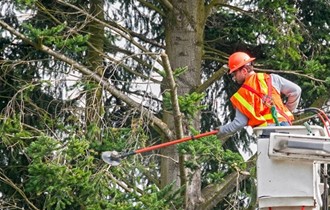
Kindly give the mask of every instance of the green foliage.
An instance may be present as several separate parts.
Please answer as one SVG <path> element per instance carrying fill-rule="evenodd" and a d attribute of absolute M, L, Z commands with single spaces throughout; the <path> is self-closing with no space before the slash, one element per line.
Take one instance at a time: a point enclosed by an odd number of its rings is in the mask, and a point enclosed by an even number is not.
<path fill-rule="evenodd" d="M 83 35 L 77 34 L 79 35 L 64 38 L 65 34 L 63 34 L 64 31 L 67 26 L 66 24 L 62 24 L 49 28 L 43 29 L 35 28 L 33 25 L 29 24 L 22 24 L 23 27 L 27 30 L 26 35 L 37 43 L 40 44 L 44 44 L 48 46 L 54 45 L 59 49 L 66 48 L 74 52 L 78 52 L 85 51 L 87 48 L 86 43 L 89 38 L 89 35 Z"/>
<path fill-rule="evenodd" d="M 131 135 L 131 129 L 127 128 L 110 128 L 108 129 L 104 129 L 102 135 L 102 141 L 95 141 L 93 132 L 90 132 L 91 135 L 87 135 L 89 136 L 87 137 L 90 141 L 91 145 L 90 146 L 97 151 L 122 151 L 126 149 L 129 145 L 129 141 L 128 141 Z"/>
<path fill-rule="evenodd" d="M 145 192 L 140 195 L 136 195 L 135 191 L 131 193 L 127 192 L 126 194 L 120 193 L 114 193 L 116 196 L 111 200 L 113 201 L 110 205 L 111 209 L 126 210 L 132 210 L 149 209 L 147 210 L 170 209 L 175 205 L 178 200 L 177 194 L 181 192 L 180 190 L 173 194 L 173 184 L 171 184 L 161 189 L 153 185 L 143 190 Z"/>
<path fill-rule="evenodd" d="M 31 133 L 23 128 L 21 124 L 21 117 L 23 116 L 17 115 L 16 115 L 12 118 L 6 118 L 2 119 L 0 123 L 1 143 L 9 147 L 15 145 L 15 147 L 17 147 L 21 149 L 26 145 L 32 140 L 34 139 Z"/>
<path fill-rule="evenodd" d="M 163 105 L 165 110 L 173 110 L 172 106 L 171 97 L 171 93 L 168 91 L 166 91 L 163 95 Z"/>
<path fill-rule="evenodd" d="M 97 209 L 102 209 L 109 205 L 104 193 L 108 193 L 108 187 L 102 174 L 94 174 L 95 161 L 93 151 L 89 151 L 89 141 L 83 139 L 69 138 L 64 145 L 53 138 L 41 136 L 27 147 L 27 153 L 31 158 L 31 162 L 28 167 L 29 177 L 25 185 L 25 190 L 32 195 L 44 197 L 44 205 L 46 209 L 61 209 L 76 208 Z"/>
<path fill-rule="evenodd" d="M 46 135 L 40 133 L 36 136 L 24 128 L 18 116 L 14 118 L 7 118 L 1 122 L 0 130 L 2 131 L 0 137 L 3 140 L 0 147 L 2 160 L 6 160 L 1 163 L 1 167 L 10 179 L 17 187 L 21 186 L 28 198 L 34 205 L 44 209 L 102 209 L 109 208 L 109 201 L 105 198 L 109 193 L 109 188 L 107 180 L 103 173 L 99 173 L 96 169 L 96 160 L 94 157 L 98 154 L 89 148 L 90 142 L 83 138 L 69 137 L 63 142 Z M 4 197 L 9 197 L 13 199 L 18 196 L 21 199 L 18 193 L 9 185 L 5 183 L 1 183 L 1 192 L 4 193 Z M 16 202 L 18 206 L 21 203 L 24 205 L 24 198 L 23 202 Z M 11 133 L 15 135 L 8 135 Z"/>
<path fill-rule="evenodd" d="M 169 185 L 166 186 L 166 187 L 161 190 L 160 190 L 154 185 L 151 186 L 144 190 L 149 193 L 143 196 L 139 199 L 141 201 L 141 205 L 137 205 L 138 209 L 148 209 L 157 210 L 160 208 L 169 209 L 172 205 L 172 201 L 175 201 L 175 195 L 177 194 L 173 194 L 173 190 L 172 188 L 173 184 Z M 180 192 L 179 190 L 178 193 Z"/>
<path fill-rule="evenodd" d="M 188 70 L 188 69 L 187 65 L 186 67 L 182 67 L 176 68 L 173 72 L 173 76 L 176 78 Z"/>
<path fill-rule="evenodd" d="M 221 144 L 220 140 L 215 136 L 210 136 L 208 137 L 204 137 L 200 139 L 189 141 L 178 145 L 178 149 L 180 153 L 184 154 L 189 155 L 189 159 L 185 162 L 185 166 L 189 168 L 195 169 L 206 163 L 214 163 L 219 170 L 211 171 L 207 172 L 205 180 L 209 183 L 221 182 L 226 175 L 234 171 L 243 170 L 247 167 L 241 155 L 232 151 L 223 149 L 220 144 Z"/>
<path fill-rule="evenodd" d="M 187 65 L 186 67 L 181 67 L 177 68 L 172 72 L 175 79 L 176 78 L 180 76 L 180 75 L 188 70 L 188 69 Z M 161 71 L 160 73 L 162 77 L 166 77 L 166 75 L 165 71 Z"/>
<path fill-rule="evenodd" d="M 44 159 L 48 157 L 52 157 L 53 154 L 52 153 L 59 145 L 59 143 L 53 139 L 45 136 L 43 137 L 39 137 L 39 139 L 38 140 L 31 143 L 28 148 L 27 153 L 30 157 L 34 159 L 35 161 L 40 162 Z"/>
<path fill-rule="evenodd" d="M 138 155 L 123 161 L 121 167 L 109 167 L 99 160 L 100 151 L 111 150 L 122 151 L 156 143 L 159 139 L 150 142 L 148 132 L 152 126 L 131 119 L 135 112 L 121 99 L 106 92 L 104 100 L 107 105 L 108 118 L 102 118 L 102 126 L 84 124 L 84 112 L 81 108 L 84 91 L 94 89 L 96 84 L 86 84 L 83 89 L 77 86 L 71 86 L 72 90 L 79 92 L 78 100 L 68 101 L 64 100 L 68 84 L 61 82 L 74 72 L 69 64 L 53 59 L 24 43 L 12 38 L 5 29 L 0 29 L 6 32 L 0 40 L 1 56 L 4 60 L 1 70 L 0 79 L 2 118 L 0 129 L 1 145 L 0 143 L 1 170 L 13 183 L 27 195 L 27 199 L 41 209 L 168 209 L 182 205 L 184 201 L 181 190 L 174 189 L 169 185 L 162 189 L 159 188 L 159 156 L 153 154 L 149 156 Z M 330 79 L 326 70 L 329 65 L 329 35 L 328 18 L 330 9 L 325 0 L 307 1 L 286 1 L 253 0 L 249 1 L 234 1 L 241 5 L 237 9 L 217 7 L 217 11 L 206 21 L 205 42 L 196 44 L 205 46 L 205 58 L 211 59 L 202 68 L 203 78 L 209 78 L 213 72 L 227 62 L 227 55 L 237 50 L 248 51 L 257 58 L 256 62 L 266 68 L 279 69 L 303 69 L 304 73 L 330 84 Z M 166 21 L 160 13 L 167 13 L 159 2 L 149 1 L 144 5 L 133 4 L 134 1 L 114 1 L 120 6 L 119 10 L 114 9 L 105 31 L 107 41 L 104 46 L 104 52 L 108 57 L 103 57 L 106 67 L 107 79 L 127 96 L 132 94 L 133 76 L 134 71 L 148 75 L 153 75 L 154 60 L 150 60 L 149 52 L 160 52 L 166 44 L 164 37 L 166 32 L 164 26 Z M 67 54 L 78 62 L 84 64 L 87 52 L 86 43 L 89 37 L 86 33 L 86 16 L 72 8 L 55 1 L 38 1 L 38 5 L 32 0 L 5 1 L 5 4 L 15 4 L 25 11 L 4 12 L 3 20 L 26 35 L 38 44 L 44 44 L 53 49 Z M 190 155 L 185 166 L 193 169 L 198 167 L 203 170 L 202 179 L 203 186 L 210 183 L 220 183 L 228 173 L 245 169 L 245 165 L 238 153 L 223 149 L 216 137 L 208 137 L 199 140 L 187 142 L 178 146 L 181 154 Z M 180 109 L 188 119 L 197 116 L 198 112 L 205 108 L 200 103 L 203 99 L 209 106 L 209 113 L 214 113 L 213 98 L 207 98 L 201 94 L 192 93 L 179 97 Z M 2 199 L 11 204 L 17 204 L 17 208 L 29 209 L 26 201 L 10 184 L 1 182 Z M 304 90 L 304 100 L 314 99 L 330 88 L 321 82 L 311 80 L 305 81 L 298 77 Z M 211 88 L 209 96 L 216 97 L 224 97 L 220 90 L 223 85 L 228 88 L 232 88 L 219 79 L 217 86 Z M 148 102 L 142 105 L 152 109 L 161 119 L 160 100 L 150 100 L 150 108 Z M 115 46 L 115 41 L 120 39 L 120 34 L 124 34 L 125 38 L 135 41 L 123 46 Z M 88 1 L 69 1 L 83 9 L 88 9 L 90 5 Z M 172 107 L 169 93 L 165 93 L 164 107 L 171 111 Z M 12 16 L 29 11 L 28 19 L 19 21 Z M 178 80 L 187 67 L 175 69 L 173 73 Z M 46 79 L 50 79 L 47 85 L 28 85 Z M 119 54 L 127 58 L 124 62 L 127 66 L 122 66 L 123 62 L 115 60 Z M 202 124 L 204 130 L 215 124 L 203 115 L 209 124 Z M 107 1 L 103 8 L 113 8 L 112 1 Z M 158 11 L 144 7 L 148 4 L 154 6 Z M 121 26 L 116 26 L 117 20 L 123 20 Z M 138 94 L 147 93 L 139 90 Z M 5 5 L 9 10 L 13 7 Z M 64 24 L 56 25 L 57 21 Z M 135 70 L 130 72 L 125 69 Z"/>
<path fill-rule="evenodd" d="M 0 126 L 0 169 L 1 167 L 0 176 L 1 180 L 0 184 L 1 192 L 3 196 L 2 199 L 7 201 L 11 199 L 16 200 L 18 205 L 23 205 L 24 203 L 17 191 L 14 187 L 15 184 L 21 186 L 22 182 L 27 176 L 27 171 L 26 167 L 28 164 L 28 159 L 25 154 L 25 146 L 34 139 L 32 133 L 27 130 L 25 130 L 20 122 L 20 115 L 16 115 L 11 118 L 1 115 Z"/>
<path fill-rule="evenodd" d="M 190 118 L 193 118 L 196 114 L 197 112 L 206 108 L 206 106 L 204 105 L 200 105 L 200 102 L 204 99 L 205 95 L 205 93 L 198 93 L 194 92 L 190 94 L 186 94 L 183 96 L 179 96 L 178 98 L 181 112 L 182 112 L 187 116 Z"/>
<path fill-rule="evenodd" d="M 190 94 L 186 94 L 182 96 L 178 96 L 179 106 L 181 112 L 185 114 L 186 117 L 188 117 L 188 119 L 193 119 L 197 112 L 202 110 L 206 108 L 206 105 L 200 105 L 201 101 L 204 99 L 205 95 L 205 93 L 198 93 L 194 92 Z M 163 104 L 164 102 L 164 107 L 168 110 L 172 110 L 172 107 L 171 96 L 169 92 L 165 92 L 164 95 Z"/>
<path fill-rule="evenodd" d="M 37 3 L 37 0 L 15 0 L 16 4 L 20 6 L 20 7 L 24 7 L 24 6 L 28 7 L 33 6 L 36 1 Z"/>
<path fill-rule="evenodd" d="M 305 61 L 306 66 L 303 71 L 307 75 L 311 77 L 318 78 L 325 78 L 325 83 L 315 82 L 317 81 L 311 80 L 303 80 L 302 88 L 304 89 L 305 97 L 315 98 L 315 96 L 319 96 L 327 93 L 327 92 L 329 85 L 327 82 L 327 80 L 329 81 L 327 74 L 328 71 L 326 65 L 320 63 L 319 61 L 315 60 Z"/>
<path fill-rule="evenodd" d="M 286 1 L 278 1 L 274 2 L 266 1 L 259 1 L 258 4 L 259 8 L 260 8 L 258 16 L 260 22 L 257 23 L 259 32 L 264 39 L 265 44 L 269 44 L 269 48 L 267 48 L 267 53 L 269 56 L 269 60 L 264 61 L 274 67 L 272 68 L 286 69 L 290 69 L 294 63 L 299 62 L 303 56 L 300 49 L 301 43 L 305 40 L 300 32 L 301 28 L 296 21 L 296 17 L 298 13 L 298 11 L 294 4 Z"/>
<path fill-rule="evenodd" d="M 330 77 L 326 77 L 326 81 L 325 81 L 328 87 L 329 85 L 330 87 Z"/>
<path fill-rule="evenodd" d="M 35 40 L 41 39 L 45 43 L 51 43 L 51 41 L 54 41 L 54 37 L 52 36 L 59 35 L 64 30 L 66 26 L 65 24 L 61 24 L 53 27 L 49 29 L 41 29 L 35 28 L 32 24 L 28 24 L 24 23 L 21 25 L 27 30 L 26 35 L 32 39 Z"/>
<path fill-rule="evenodd" d="M 325 64 L 321 64 L 318 60 L 310 60 L 305 62 L 305 68 L 303 69 L 304 73 L 312 77 L 319 78 L 320 78 L 324 77 L 327 72 L 327 66 Z"/>

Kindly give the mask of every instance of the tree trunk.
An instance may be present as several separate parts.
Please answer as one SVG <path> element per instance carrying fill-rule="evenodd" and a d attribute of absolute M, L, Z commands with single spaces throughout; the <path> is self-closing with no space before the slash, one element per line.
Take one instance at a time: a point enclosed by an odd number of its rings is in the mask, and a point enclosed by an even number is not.
<path fill-rule="evenodd" d="M 100 53 L 103 53 L 104 43 L 104 26 L 98 22 L 92 20 L 87 24 L 88 32 L 90 35 L 87 58 L 87 66 L 99 75 L 102 76 L 104 71 L 103 64 L 103 59 Z M 96 83 L 90 78 L 86 77 L 87 88 L 86 93 L 86 107 L 85 116 L 87 126 L 93 124 L 97 125 L 99 128 L 100 121 L 102 114 L 103 107 L 102 102 L 102 89 L 100 85 Z M 97 17 L 100 20 L 104 21 L 104 14 L 103 7 L 104 3 L 103 0 L 90 0 L 90 14 Z"/>
<path fill-rule="evenodd" d="M 201 82 L 201 68 L 203 45 L 203 34 L 205 21 L 204 12 L 204 1 L 200 0 L 192 0 L 182 1 L 177 0 L 172 1 L 173 9 L 168 16 L 166 24 L 166 52 L 168 55 L 173 70 L 180 67 L 188 67 L 187 71 L 179 76 L 176 81 L 178 88 L 178 95 L 184 95 L 192 92 Z M 176 180 L 177 186 L 186 184 L 185 197 L 185 209 L 194 209 L 196 205 L 201 199 L 201 188 L 200 169 L 192 171 L 184 169 L 184 159 L 194 157 L 180 157 L 175 147 L 163 149 L 163 155 L 171 157 L 169 158 L 162 158 L 161 169 L 162 179 L 161 177 L 162 187 Z M 173 117 L 170 112 L 164 112 L 164 120 L 169 126 L 174 125 L 173 121 Z M 199 116 L 196 116 L 194 123 L 194 127 L 198 130 L 200 125 Z M 187 129 L 184 125 L 184 132 L 187 136 Z M 173 159 L 179 162 L 178 165 Z M 172 130 L 176 130 L 174 127 Z"/>

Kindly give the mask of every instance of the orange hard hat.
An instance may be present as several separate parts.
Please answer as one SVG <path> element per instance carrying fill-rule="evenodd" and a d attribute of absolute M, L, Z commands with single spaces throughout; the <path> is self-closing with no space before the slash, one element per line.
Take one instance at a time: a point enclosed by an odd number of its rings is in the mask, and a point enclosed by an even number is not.
<path fill-rule="evenodd" d="M 230 74 L 237 70 L 241 67 L 255 60 L 255 58 L 252 58 L 247 54 L 243 52 L 234 52 L 229 58 L 228 62 L 229 70 L 230 70 L 229 73 Z"/>

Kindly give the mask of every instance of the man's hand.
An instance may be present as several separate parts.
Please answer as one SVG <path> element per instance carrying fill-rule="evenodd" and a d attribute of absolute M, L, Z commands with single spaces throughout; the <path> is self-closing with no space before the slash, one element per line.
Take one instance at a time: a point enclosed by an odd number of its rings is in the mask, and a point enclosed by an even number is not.
<path fill-rule="evenodd" d="M 217 138 L 223 142 L 225 142 L 228 138 L 234 134 L 234 133 L 225 134 L 221 133 L 221 131 L 219 130 L 221 130 L 219 126 L 218 130 L 217 135 L 216 133 Z"/>
<path fill-rule="evenodd" d="M 220 139 L 224 137 L 224 135 L 220 132 L 220 128 L 219 127 L 218 132 L 216 135 L 218 139 Z"/>

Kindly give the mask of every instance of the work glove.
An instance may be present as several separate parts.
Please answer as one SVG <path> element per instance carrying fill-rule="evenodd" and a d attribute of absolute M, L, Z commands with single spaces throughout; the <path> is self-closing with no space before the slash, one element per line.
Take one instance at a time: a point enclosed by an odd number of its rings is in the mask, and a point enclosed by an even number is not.
<path fill-rule="evenodd" d="M 219 140 L 224 140 L 228 138 L 232 135 L 235 133 L 224 134 L 220 132 L 222 131 L 219 130 L 221 130 L 219 126 L 218 131 L 216 135 Z"/>
<path fill-rule="evenodd" d="M 220 131 L 220 126 L 218 129 L 218 133 L 216 135 L 218 139 L 222 139 L 225 135 L 223 135 Z"/>

